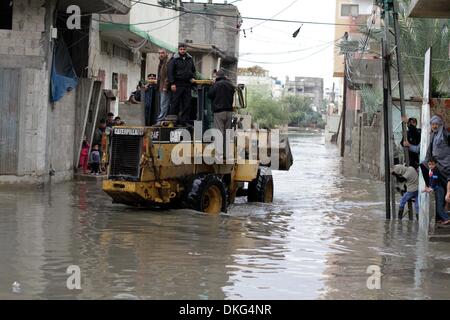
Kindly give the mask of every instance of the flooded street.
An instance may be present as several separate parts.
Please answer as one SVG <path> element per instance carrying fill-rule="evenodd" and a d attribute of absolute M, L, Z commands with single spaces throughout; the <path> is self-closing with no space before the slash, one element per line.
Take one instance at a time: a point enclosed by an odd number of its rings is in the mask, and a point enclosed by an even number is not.
<path fill-rule="evenodd" d="M 274 173 L 275 197 L 272 205 L 248 204 L 241 200 L 221 216 L 207 216 L 190 210 L 158 211 L 140 210 L 112 204 L 110 198 L 101 191 L 101 183 L 80 181 L 56 185 L 43 189 L 0 190 L 0 254 L 0 299 L 450 299 L 450 246 L 446 243 L 428 243 L 420 239 L 416 222 L 386 222 L 384 208 L 384 185 L 380 182 L 361 177 L 355 169 L 344 166 L 336 146 L 324 144 L 324 136 L 314 134 L 295 134 L 290 137 L 295 163 L 289 172 Z M 81 290 L 67 290 L 67 267 L 77 264 L 81 271 Z M 381 290 L 368 290 L 366 283 L 369 275 L 365 272 L 370 265 L 381 268 Z M 12 293 L 12 284 L 16 281 L 21 284 L 19 293 Z"/>

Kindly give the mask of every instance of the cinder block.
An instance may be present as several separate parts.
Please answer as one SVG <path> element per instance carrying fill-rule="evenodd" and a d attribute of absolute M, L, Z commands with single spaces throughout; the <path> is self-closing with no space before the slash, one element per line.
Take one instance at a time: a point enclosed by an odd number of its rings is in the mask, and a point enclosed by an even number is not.
<path fill-rule="evenodd" d="M 39 56 L 40 52 L 39 48 L 37 48 L 25 47 L 25 55 L 28 56 Z"/>
<path fill-rule="evenodd" d="M 6 46 L 0 46 L 0 54 L 4 54 L 4 55 L 8 54 L 8 47 Z"/>
<path fill-rule="evenodd" d="M 15 50 L 15 55 L 25 55 L 25 46 L 23 45 L 21 46 L 16 46 L 14 52 Z"/>
<path fill-rule="evenodd" d="M 45 30 L 45 26 L 44 22 L 40 22 L 42 23 L 36 23 L 35 26 L 35 31 L 38 32 L 44 32 Z"/>

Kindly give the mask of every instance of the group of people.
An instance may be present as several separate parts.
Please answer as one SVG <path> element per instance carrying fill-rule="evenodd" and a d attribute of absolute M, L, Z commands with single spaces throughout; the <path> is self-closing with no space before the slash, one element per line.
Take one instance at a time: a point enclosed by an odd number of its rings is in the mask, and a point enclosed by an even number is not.
<path fill-rule="evenodd" d="M 99 124 L 94 133 L 92 148 L 92 150 L 87 138 L 86 135 L 83 140 L 81 149 L 79 163 L 79 167 L 83 169 L 83 174 L 87 174 L 89 167 L 91 171 L 91 174 L 95 175 L 99 175 L 102 170 L 101 165 L 101 161 L 103 154 L 101 147 L 102 147 L 102 141 L 104 133 L 108 130 L 112 129 L 113 126 L 122 126 L 126 123 L 118 116 L 114 117 L 114 113 L 110 112 L 107 115 L 107 119 L 100 119 Z"/>
<path fill-rule="evenodd" d="M 178 123 L 182 126 L 189 124 L 191 113 L 191 102 L 192 96 L 191 92 L 196 73 L 195 63 L 191 55 L 187 52 L 185 44 L 179 44 L 177 52 L 170 59 L 166 50 L 160 49 L 158 53 L 159 57 L 158 74 L 148 74 L 148 80 L 156 80 L 156 87 L 159 93 L 160 111 L 156 120 L 159 125 L 169 115 L 178 117 Z M 215 127 L 224 133 L 226 128 L 231 128 L 232 113 L 235 88 L 222 70 L 216 72 L 214 85 L 209 90 L 208 96 L 211 100 L 214 114 L 214 121 Z M 130 101 L 137 103 L 141 101 L 141 89 L 145 90 L 149 87 L 139 82 L 137 89 L 130 97 Z"/>
<path fill-rule="evenodd" d="M 191 112 L 191 91 L 196 72 L 195 65 L 192 56 L 187 53 L 185 44 L 178 45 L 178 51 L 170 60 L 167 53 L 164 49 L 159 49 L 159 59 L 158 74 L 148 74 L 149 85 L 146 85 L 140 82 L 135 90 L 131 95 L 129 99 L 130 103 L 140 103 L 142 90 L 146 91 L 150 85 L 156 85 L 159 93 L 160 111 L 156 121 L 159 125 L 168 115 L 174 115 L 178 116 L 178 123 L 182 126 L 189 124 Z M 209 88 L 208 95 L 212 102 L 212 109 L 214 113 L 214 127 L 219 130 L 225 136 L 226 129 L 232 128 L 233 106 L 235 87 L 232 83 L 226 76 L 223 70 L 218 70 L 215 74 L 214 84 Z M 80 165 L 86 175 L 90 163 L 91 173 L 98 175 L 101 169 L 102 149 L 102 138 L 108 127 L 123 125 L 126 124 L 118 117 L 114 117 L 114 113 L 108 113 L 107 119 L 101 119 L 99 125 L 94 134 L 92 150 L 89 155 L 90 146 L 86 138 L 83 142 L 82 149 L 80 156 Z"/>
<path fill-rule="evenodd" d="M 398 217 L 401 219 L 406 205 L 410 200 L 415 199 L 415 210 L 417 214 L 419 210 L 418 195 L 419 190 L 418 186 L 419 180 L 418 169 L 422 174 L 426 186 L 423 192 L 434 193 L 436 204 L 436 214 L 438 223 L 445 225 L 450 225 L 450 218 L 448 214 L 448 209 L 450 206 L 450 134 L 445 125 L 442 117 L 436 115 L 431 118 L 431 129 L 430 144 L 427 150 L 425 160 L 421 163 L 419 162 L 421 130 L 417 128 L 417 120 L 413 118 L 408 119 L 408 132 L 407 141 L 402 141 L 402 145 L 409 148 L 409 156 L 410 164 L 409 166 L 398 164 L 393 167 L 392 173 L 398 180 L 406 185 L 406 189 L 400 201 Z"/>

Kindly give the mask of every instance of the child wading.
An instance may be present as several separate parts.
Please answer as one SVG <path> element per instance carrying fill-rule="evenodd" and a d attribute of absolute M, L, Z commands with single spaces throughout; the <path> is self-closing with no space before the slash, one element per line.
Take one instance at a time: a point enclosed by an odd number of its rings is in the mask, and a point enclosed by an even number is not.
<path fill-rule="evenodd" d="M 83 140 L 82 147 L 80 155 L 79 166 L 83 168 L 83 174 L 87 174 L 88 165 L 89 159 L 89 151 L 90 145 L 86 140 L 87 139 Z"/>
<path fill-rule="evenodd" d="M 94 145 L 93 150 L 92 150 L 90 159 L 91 161 L 91 173 L 97 175 L 99 175 L 100 159 L 100 154 L 98 148 L 98 144 Z"/>
<path fill-rule="evenodd" d="M 416 214 L 419 212 L 418 197 L 418 182 L 419 180 L 417 171 L 412 166 L 408 167 L 404 165 L 395 165 L 392 170 L 391 173 L 397 177 L 401 177 L 401 178 L 405 179 L 406 189 L 406 194 L 405 192 L 400 200 L 399 211 L 398 215 L 399 219 L 402 219 L 405 205 L 413 198 L 415 198 L 414 207 Z"/>

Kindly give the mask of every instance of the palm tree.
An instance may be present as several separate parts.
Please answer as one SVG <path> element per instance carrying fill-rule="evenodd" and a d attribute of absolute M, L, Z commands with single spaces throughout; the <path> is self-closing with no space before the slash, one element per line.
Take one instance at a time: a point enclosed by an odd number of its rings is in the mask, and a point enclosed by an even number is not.
<path fill-rule="evenodd" d="M 444 91 L 449 91 L 450 85 L 450 62 L 449 55 L 450 35 L 449 33 L 450 19 L 420 19 L 408 17 L 410 0 L 400 0 L 400 19 L 402 59 L 406 76 L 411 80 L 414 91 L 418 96 L 422 95 L 423 91 L 424 56 L 429 47 L 433 47 L 432 80 L 432 97 L 441 97 L 445 94 Z"/>

